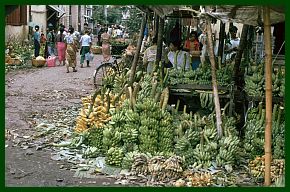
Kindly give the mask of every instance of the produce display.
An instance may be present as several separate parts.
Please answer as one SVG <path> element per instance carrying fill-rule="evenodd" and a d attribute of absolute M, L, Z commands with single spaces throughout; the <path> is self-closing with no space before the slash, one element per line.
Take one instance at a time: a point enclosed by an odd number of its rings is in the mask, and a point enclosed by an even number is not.
<path fill-rule="evenodd" d="M 262 157 L 258 156 L 255 159 L 249 162 L 250 173 L 257 179 L 263 178 L 264 177 L 265 165 L 265 158 L 263 155 Z M 273 159 L 271 163 L 271 178 L 272 182 L 273 182 L 281 176 L 285 174 L 285 163 L 284 159 Z"/>
<path fill-rule="evenodd" d="M 245 74 L 245 90 L 248 95 L 248 96 L 257 97 L 263 97 L 265 92 L 265 85 L 264 68 L 263 63 L 259 65 L 251 65 L 247 68 L 247 72 Z M 272 79 L 272 93 L 274 97 L 284 97 L 285 91 L 285 73 L 281 68 L 281 66 L 279 66 L 278 70 L 273 70 Z"/>
<path fill-rule="evenodd" d="M 245 137 L 243 143 L 244 149 L 247 155 L 251 158 L 258 156 L 264 155 L 265 122 L 265 110 L 261 101 L 258 106 L 259 107 L 254 107 L 249 109 L 247 113 L 247 118 L 245 126 Z M 284 107 L 275 104 L 273 108 L 272 125 L 272 141 L 273 157 L 277 159 L 281 159 L 285 158 L 285 145 L 284 147 L 285 139 L 285 126 Z"/>
<path fill-rule="evenodd" d="M 242 156 L 249 160 L 263 154 L 265 118 L 265 110 L 261 104 L 256 108 L 251 108 L 247 113 L 245 128 L 245 136 L 241 142 L 236 126 L 236 119 L 222 114 L 223 137 L 217 138 L 216 121 L 214 112 L 207 116 L 201 116 L 198 112 L 194 114 L 186 112 L 186 105 L 182 113 L 178 111 L 179 101 L 175 107 L 168 107 L 169 91 L 167 84 L 168 77 L 175 70 L 166 70 L 165 78 L 161 80 L 159 73 L 147 74 L 137 71 L 133 85 L 129 87 L 128 82 L 131 71 L 124 70 L 121 74 L 114 73 L 110 76 L 105 77 L 106 84 L 98 94 L 82 99 L 83 106 L 77 119 L 77 125 L 75 131 L 79 133 L 88 132 L 88 144 L 93 147 L 95 153 L 105 157 L 106 165 L 127 169 L 134 175 L 148 176 L 154 182 L 164 182 L 175 181 L 174 186 L 210 186 L 219 181 L 219 177 L 203 170 L 215 168 L 224 170 L 241 163 Z M 274 104 L 273 113 L 273 158 L 284 159 L 284 136 L 284 121 L 283 107 Z M 213 108 L 213 102 L 212 93 L 206 92 L 201 92 L 200 97 L 203 108 Z M 252 161 L 249 165 L 252 177 L 262 174 L 256 172 L 262 168 L 255 168 Z M 236 178 L 229 178 L 227 182 L 234 183 Z M 185 73 L 189 76 L 195 71 L 190 71 Z M 188 170 L 195 170 L 189 174 Z M 227 78 L 225 74 L 220 72 L 223 76 Z"/>
<path fill-rule="evenodd" d="M 169 73 L 170 79 L 170 85 L 183 84 L 206 85 L 212 85 L 211 70 L 210 64 L 204 63 L 206 64 L 201 65 L 195 70 L 191 70 L 185 71 L 179 70 L 172 68 Z M 219 67 L 216 72 L 217 78 L 217 84 L 220 86 L 226 86 L 230 84 L 231 82 L 232 65 L 227 65 L 225 66 Z"/>

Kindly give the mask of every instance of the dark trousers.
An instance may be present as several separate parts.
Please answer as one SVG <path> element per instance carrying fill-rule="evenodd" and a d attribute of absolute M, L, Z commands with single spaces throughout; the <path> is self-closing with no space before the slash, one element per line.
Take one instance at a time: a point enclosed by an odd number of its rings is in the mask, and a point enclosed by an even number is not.
<path fill-rule="evenodd" d="M 40 43 L 36 40 L 34 40 L 34 56 L 37 57 L 39 56 L 40 48 Z"/>

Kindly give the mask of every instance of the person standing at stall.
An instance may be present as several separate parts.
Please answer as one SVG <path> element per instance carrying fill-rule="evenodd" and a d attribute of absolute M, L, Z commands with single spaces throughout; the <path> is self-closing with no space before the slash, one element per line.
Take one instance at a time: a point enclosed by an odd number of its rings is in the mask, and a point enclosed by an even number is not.
<path fill-rule="evenodd" d="M 170 52 L 169 50 L 168 56 L 167 54 L 168 59 L 172 65 L 173 68 L 180 70 L 189 70 L 191 69 L 190 62 L 191 64 L 191 59 L 189 53 L 185 51 L 182 50 L 181 46 L 181 42 L 179 41 L 173 41 L 175 42 L 171 42 L 169 46 Z"/>
<path fill-rule="evenodd" d="M 192 31 L 189 36 L 189 38 L 185 41 L 184 48 L 187 52 L 188 51 L 191 56 L 191 57 L 192 63 L 191 61 L 192 69 L 194 70 L 199 66 L 200 62 L 200 44 L 198 40 L 197 33 L 198 32 Z"/>
<path fill-rule="evenodd" d="M 109 61 L 111 57 L 110 48 L 110 40 L 111 36 L 108 33 L 108 29 L 106 28 L 105 27 L 104 32 L 101 36 L 102 48 L 103 60 L 104 62 L 108 62 Z"/>
<path fill-rule="evenodd" d="M 37 57 L 39 56 L 40 48 L 40 40 L 41 36 L 40 38 L 39 26 L 37 24 L 35 27 L 35 31 L 33 35 L 34 43 L 34 56 Z"/>
<path fill-rule="evenodd" d="M 240 40 L 241 39 L 236 36 L 237 32 L 237 30 L 238 30 L 236 26 L 233 26 L 229 31 L 231 36 L 231 40 L 227 43 L 225 47 L 226 59 L 228 61 L 234 60 L 235 57 L 239 46 Z"/>
<path fill-rule="evenodd" d="M 80 52 L 81 56 L 80 65 L 81 63 L 81 68 L 83 68 L 83 64 L 85 59 L 85 55 L 88 53 L 90 53 L 91 46 L 92 44 L 92 40 L 90 36 L 89 35 L 89 31 L 87 30 L 83 33 L 85 33 L 81 38 L 79 42 L 81 43 L 81 50 Z M 87 60 L 87 67 L 91 67 L 89 65 L 89 60 Z"/>

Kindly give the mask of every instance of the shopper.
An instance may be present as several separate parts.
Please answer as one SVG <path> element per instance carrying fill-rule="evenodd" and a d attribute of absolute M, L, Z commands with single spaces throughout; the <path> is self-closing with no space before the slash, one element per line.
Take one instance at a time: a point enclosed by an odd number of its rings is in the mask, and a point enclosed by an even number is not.
<path fill-rule="evenodd" d="M 64 41 L 64 37 L 65 37 L 64 33 L 64 29 L 62 26 L 59 31 L 59 33 L 56 37 L 56 44 L 58 55 L 59 64 L 60 66 L 62 62 L 63 64 L 64 66 L 65 64 L 65 57 L 66 45 Z"/>
<path fill-rule="evenodd" d="M 81 64 L 81 68 L 83 68 L 83 64 L 85 59 L 85 55 L 88 53 L 90 53 L 91 46 L 92 44 L 92 40 L 90 36 L 89 35 L 89 31 L 87 30 L 84 32 L 85 34 L 81 36 L 81 38 L 79 42 L 81 43 L 81 49 L 80 53 L 81 57 L 80 64 Z M 87 60 L 87 67 L 91 67 L 89 65 L 89 62 L 91 61 Z"/>
<path fill-rule="evenodd" d="M 40 48 L 40 36 L 39 27 L 37 24 L 35 27 L 35 31 L 33 35 L 34 43 L 34 56 L 37 57 L 39 56 Z"/>
<path fill-rule="evenodd" d="M 75 38 L 77 38 L 73 35 L 74 31 L 74 28 L 70 27 L 72 28 L 69 28 L 68 33 L 65 37 L 66 49 L 66 63 L 67 73 L 69 73 L 69 67 L 71 67 L 73 68 L 73 72 L 77 72 L 76 67 L 76 58 L 77 46 L 75 42 Z"/>

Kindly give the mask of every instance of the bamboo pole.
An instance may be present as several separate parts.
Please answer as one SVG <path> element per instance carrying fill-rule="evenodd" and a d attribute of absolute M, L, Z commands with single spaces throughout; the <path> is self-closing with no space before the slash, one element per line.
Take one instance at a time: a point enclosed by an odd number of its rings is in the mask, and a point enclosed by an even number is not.
<path fill-rule="evenodd" d="M 207 18 L 206 23 L 208 44 L 209 50 L 208 48 L 210 58 L 211 66 L 212 83 L 213 89 L 214 100 L 215 104 L 216 120 L 218 137 L 221 138 L 223 134 L 222 127 L 221 128 L 222 123 L 221 116 L 221 112 L 219 98 L 217 86 L 216 75 L 216 66 L 214 53 L 212 35 L 211 22 L 211 18 Z"/>
<path fill-rule="evenodd" d="M 133 84 L 135 75 L 140 52 L 142 43 L 144 37 L 144 33 L 145 27 L 147 20 L 147 13 L 145 13 L 143 17 L 140 30 L 139 37 L 136 49 L 136 54 L 135 52 L 134 58 L 132 63 L 130 77 L 129 86 L 132 86 Z"/>
<path fill-rule="evenodd" d="M 155 65 L 159 65 L 157 66 L 160 67 L 159 64 L 161 60 L 162 54 L 162 49 L 163 39 L 164 23 L 164 18 L 159 17 L 159 23 L 157 44 L 156 62 Z M 164 64 L 162 64 L 161 69 L 161 74 L 163 80 L 164 77 Z"/>
<path fill-rule="evenodd" d="M 271 142 L 272 116 L 272 58 L 271 33 L 270 14 L 270 10 L 268 6 L 265 6 L 263 10 L 264 16 L 264 32 L 265 54 L 265 72 L 266 90 L 266 94 L 265 92 L 266 98 L 266 112 L 265 139 L 265 181 L 264 185 L 268 187 L 271 183 L 271 161 L 272 155 L 271 150 L 271 146 L 272 140 Z"/>

